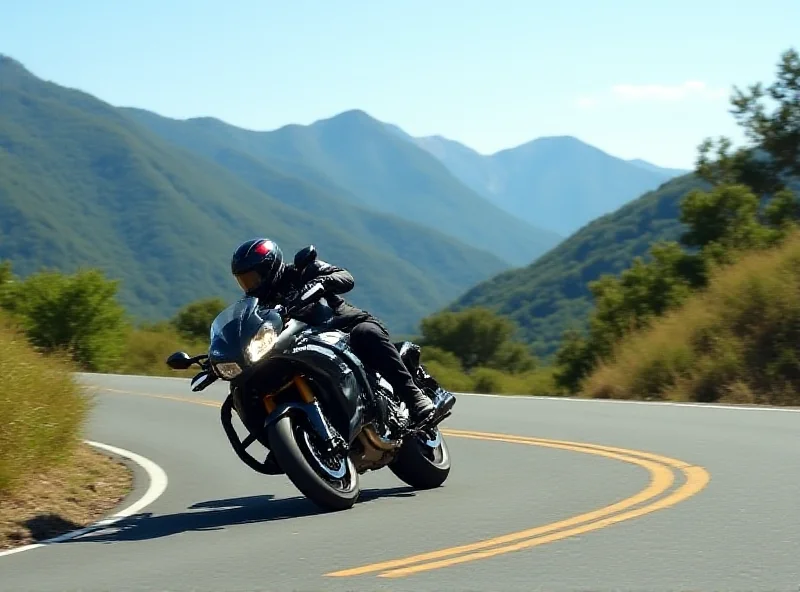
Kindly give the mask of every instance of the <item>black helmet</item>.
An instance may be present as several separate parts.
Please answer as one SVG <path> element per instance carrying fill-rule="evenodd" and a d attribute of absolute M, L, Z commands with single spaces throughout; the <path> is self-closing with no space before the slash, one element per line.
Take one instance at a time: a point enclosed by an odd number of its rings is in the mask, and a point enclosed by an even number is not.
<path fill-rule="evenodd" d="M 242 243 L 234 252 L 231 262 L 231 271 L 239 284 L 247 296 L 257 296 L 260 292 L 272 288 L 282 276 L 285 267 L 282 251 L 276 243 L 266 238 L 259 238 Z"/>

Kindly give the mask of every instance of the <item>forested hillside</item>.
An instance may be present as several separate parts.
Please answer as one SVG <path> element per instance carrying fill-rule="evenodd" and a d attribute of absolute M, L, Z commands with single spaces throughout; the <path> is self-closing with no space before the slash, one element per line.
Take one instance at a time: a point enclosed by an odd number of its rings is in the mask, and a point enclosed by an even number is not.
<path fill-rule="evenodd" d="M 523 268 L 506 271 L 474 287 L 459 298 L 452 308 L 458 310 L 476 306 L 487 307 L 514 320 L 519 326 L 525 339 L 532 343 L 537 354 L 544 357 L 552 355 L 558 347 L 565 330 L 570 328 L 583 329 L 593 304 L 589 284 L 604 274 L 617 274 L 630 266 L 636 256 L 645 256 L 653 242 L 677 240 L 684 228 L 679 219 L 680 201 L 691 189 L 708 186 L 691 174 L 668 182 L 656 190 L 648 193 L 610 214 L 593 221 L 538 260 Z"/>
<path fill-rule="evenodd" d="M 285 175 L 239 154 L 227 154 L 240 175 L 219 164 L 167 142 L 115 108 L 84 93 L 40 80 L 10 58 L 0 58 L 0 259 L 9 259 L 22 276 L 44 267 L 70 272 L 80 267 L 96 267 L 121 280 L 121 300 L 139 318 L 158 319 L 170 316 L 182 305 L 201 296 L 235 297 L 237 293 L 229 271 L 229 257 L 239 241 L 265 234 L 278 240 L 291 257 L 293 250 L 313 242 L 325 258 L 348 266 L 358 279 L 353 301 L 384 317 L 395 331 L 411 331 L 422 316 L 444 305 L 469 286 L 503 269 L 508 264 L 479 246 L 464 244 L 431 228 L 334 199 L 312 183 Z"/>

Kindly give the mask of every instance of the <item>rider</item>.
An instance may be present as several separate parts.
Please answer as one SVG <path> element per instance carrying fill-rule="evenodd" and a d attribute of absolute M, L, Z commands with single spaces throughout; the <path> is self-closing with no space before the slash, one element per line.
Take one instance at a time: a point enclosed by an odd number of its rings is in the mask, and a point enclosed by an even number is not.
<path fill-rule="evenodd" d="M 421 423 L 430 417 L 435 408 L 431 400 L 418 388 L 391 340 L 387 330 L 380 321 L 369 313 L 351 305 L 338 295 L 351 291 L 354 286 L 354 278 L 349 271 L 316 259 L 306 268 L 299 270 L 292 264 L 285 264 L 281 250 L 275 242 L 264 237 L 244 242 L 234 252 L 231 263 L 231 271 L 247 296 L 257 297 L 262 305 L 271 306 L 288 303 L 317 284 L 321 284 L 325 290 L 324 296 L 335 315 L 330 327 L 349 333 L 351 349 L 363 362 L 381 374 L 392 386 L 394 391 L 407 404 L 414 423 Z"/>

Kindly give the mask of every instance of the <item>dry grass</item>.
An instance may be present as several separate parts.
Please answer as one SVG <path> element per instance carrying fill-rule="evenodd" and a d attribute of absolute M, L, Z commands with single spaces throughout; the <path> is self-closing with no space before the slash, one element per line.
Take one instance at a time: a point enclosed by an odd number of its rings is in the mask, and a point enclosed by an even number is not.
<path fill-rule="evenodd" d="M 630 399 L 634 398 L 787 405 L 800 405 L 800 236 L 794 236 L 778 249 L 751 254 L 736 264 L 720 271 L 705 292 L 694 296 L 682 307 L 656 322 L 652 327 L 625 340 L 615 352 L 613 361 L 600 366 L 586 382 L 585 393 L 590 397 Z"/>
<path fill-rule="evenodd" d="M 125 465 L 85 445 L 80 445 L 68 460 L 57 467 L 27 475 L 13 492 L 0 497 L 0 548 L 9 548 L 47 539 L 90 524 L 107 515 L 125 496 L 132 488 L 132 474 Z"/>
<path fill-rule="evenodd" d="M 0 419 L 2 426 L 0 433 L 0 495 L 12 490 L 18 482 L 30 473 L 57 466 L 70 458 L 79 442 L 79 434 L 90 407 L 90 400 L 81 390 L 72 375 L 72 366 L 62 358 L 46 357 L 35 352 L 22 334 L 11 327 L 7 321 L 0 318 Z"/>
<path fill-rule="evenodd" d="M 80 442 L 80 433 L 90 408 L 90 401 L 72 376 L 73 367 L 62 357 L 41 355 L 32 349 L 23 335 L 0 317 L 0 433 L 0 547 L 10 547 L 54 536 L 92 522 L 112 508 L 130 489 L 132 477 L 127 468 L 103 455 L 88 449 Z"/>

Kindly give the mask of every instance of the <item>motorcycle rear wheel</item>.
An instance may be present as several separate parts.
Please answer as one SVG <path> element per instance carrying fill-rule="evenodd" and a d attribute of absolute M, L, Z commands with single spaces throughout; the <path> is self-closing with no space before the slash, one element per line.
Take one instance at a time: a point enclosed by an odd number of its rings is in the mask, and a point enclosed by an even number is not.
<path fill-rule="evenodd" d="M 415 489 L 432 489 L 441 486 L 448 478 L 451 467 L 450 453 L 447 444 L 437 426 L 429 433 L 422 433 L 410 438 L 404 442 L 396 458 L 389 465 L 389 469 L 400 479 Z"/>
<path fill-rule="evenodd" d="M 269 426 L 267 433 L 271 449 L 274 453 L 277 462 L 295 486 L 310 500 L 325 511 L 339 511 L 351 508 L 358 499 L 360 492 L 359 476 L 350 457 L 345 455 L 334 467 L 315 448 L 315 436 L 298 417 L 288 414 Z"/>

